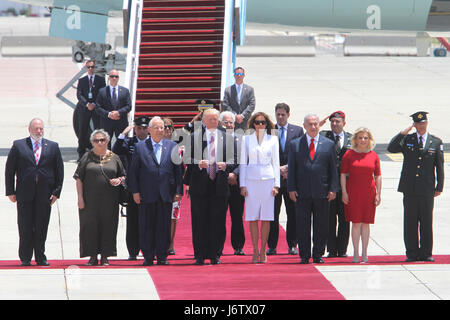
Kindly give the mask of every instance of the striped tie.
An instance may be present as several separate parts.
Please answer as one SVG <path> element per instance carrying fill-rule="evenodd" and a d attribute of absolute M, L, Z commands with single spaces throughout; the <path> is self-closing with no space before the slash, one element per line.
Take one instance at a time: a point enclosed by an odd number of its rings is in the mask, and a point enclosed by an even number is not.
<path fill-rule="evenodd" d="M 35 142 L 34 143 L 34 150 L 33 148 L 35 159 L 36 165 L 38 165 L 40 156 L 39 151 L 39 142 L 37 141 Z"/>

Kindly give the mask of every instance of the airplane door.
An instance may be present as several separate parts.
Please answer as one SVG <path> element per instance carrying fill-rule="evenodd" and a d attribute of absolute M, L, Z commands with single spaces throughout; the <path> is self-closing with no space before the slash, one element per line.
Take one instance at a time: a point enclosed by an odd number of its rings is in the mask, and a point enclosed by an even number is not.
<path fill-rule="evenodd" d="M 415 16 L 415 0 L 333 0 L 333 18 L 337 27 L 365 30 L 414 30 L 417 26 L 417 22 Z M 421 0 L 422 3 L 431 0 Z"/>
<path fill-rule="evenodd" d="M 427 19 L 427 23 L 426 30 L 429 31 L 446 31 L 446 32 L 450 31 L 450 0 L 433 0 L 431 5 Z"/>

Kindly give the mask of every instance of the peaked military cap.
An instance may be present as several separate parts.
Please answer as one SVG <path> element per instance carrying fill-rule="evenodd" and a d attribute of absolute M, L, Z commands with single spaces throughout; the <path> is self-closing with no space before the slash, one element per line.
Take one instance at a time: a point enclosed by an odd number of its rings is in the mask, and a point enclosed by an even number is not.
<path fill-rule="evenodd" d="M 409 116 L 412 117 L 414 122 L 423 122 L 427 121 L 427 116 L 428 112 L 422 111 L 420 111 L 413 114 Z"/>
<path fill-rule="evenodd" d="M 137 118 L 134 120 L 135 125 L 138 126 L 144 127 L 148 127 L 150 120 L 150 118 L 146 116 L 142 116 Z"/>

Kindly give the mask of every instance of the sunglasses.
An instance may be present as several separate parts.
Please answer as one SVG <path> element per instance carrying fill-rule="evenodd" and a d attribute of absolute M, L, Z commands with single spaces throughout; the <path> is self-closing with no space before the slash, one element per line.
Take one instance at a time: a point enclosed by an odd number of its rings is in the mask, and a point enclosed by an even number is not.
<path fill-rule="evenodd" d="M 244 73 L 235 73 L 235 76 L 244 76 Z"/>
<path fill-rule="evenodd" d="M 266 125 L 266 121 L 264 120 L 255 120 L 254 123 L 256 125 Z"/>
<path fill-rule="evenodd" d="M 117 75 L 109 75 L 110 78 L 119 78 L 119 76 Z"/>
<path fill-rule="evenodd" d="M 171 129 L 174 127 L 171 125 L 166 125 L 165 124 L 164 129 Z"/>
<path fill-rule="evenodd" d="M 88 66 L 85 68 L 89 69 L 93 69 L 96 67 L 94 66 Z"/>
<path fill-rule="evenodd" d="M 94 144 L 95 143 L 99 143 L 102 142 L 102 143 L 106 142 L 106 139 L 105 138 L 102 138 L 98 139 L 93 139 Z"/>

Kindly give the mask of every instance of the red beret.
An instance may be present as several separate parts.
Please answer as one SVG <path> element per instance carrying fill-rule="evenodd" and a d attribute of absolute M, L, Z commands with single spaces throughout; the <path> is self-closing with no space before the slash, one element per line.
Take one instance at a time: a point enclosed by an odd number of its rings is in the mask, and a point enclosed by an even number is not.
<path fill-rule="evenodd" d="M 331 122 L 331 119 L 335 117 L 339 117 L 345 119 L 345 113 L 341 111 L 335 111 L 337 112 L 333 112 L 329 117 L 329 118 Z"/>

